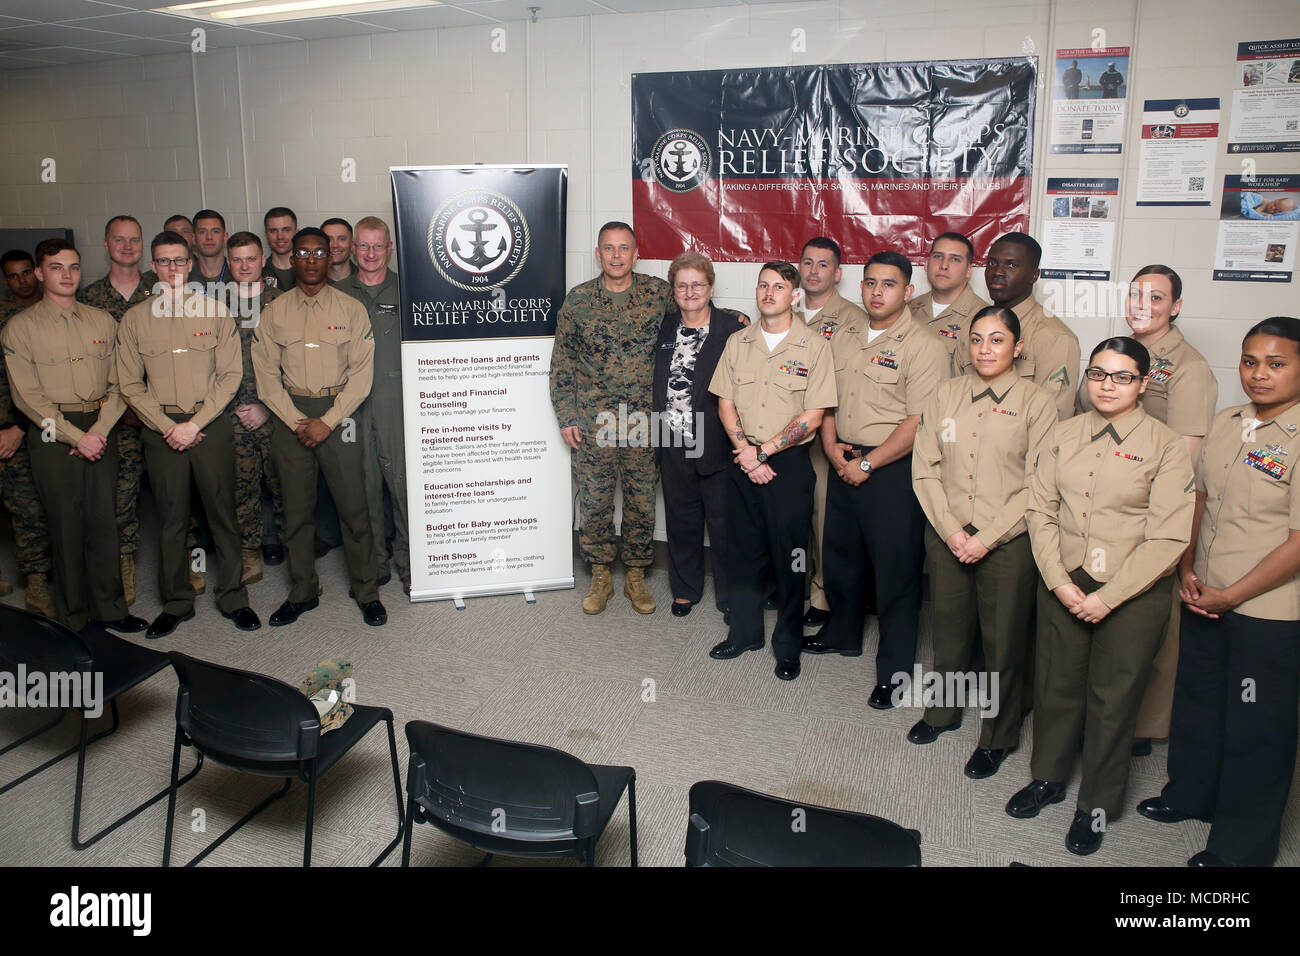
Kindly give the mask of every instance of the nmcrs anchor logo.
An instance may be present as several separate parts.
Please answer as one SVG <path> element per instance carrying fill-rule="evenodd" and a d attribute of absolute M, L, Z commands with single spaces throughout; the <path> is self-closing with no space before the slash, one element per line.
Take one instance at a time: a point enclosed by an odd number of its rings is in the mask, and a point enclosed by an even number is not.
<path fill-rule="evenodd" d="M 511 199 L 495 191 L 471 188 L 451 196 L 439 207 L 430 221 L 427 236 L 428 251 L 435 268 L 446 281 L 461 289 L 474 291 L 501 286 L 515 277 L 526 262 L 531 246 L 530 230 L 522 211 Z"/>
<path fill-rule="evenodd" d="M 657 181 L 666 188 L 679 193 L 689 192 L 702 184 L 707 177 L 711 166 L 711 153 L 705 140 L 696 132 L 686 129 L 674 129 L 663 134 L 655 144 L 652 157 Z"/>

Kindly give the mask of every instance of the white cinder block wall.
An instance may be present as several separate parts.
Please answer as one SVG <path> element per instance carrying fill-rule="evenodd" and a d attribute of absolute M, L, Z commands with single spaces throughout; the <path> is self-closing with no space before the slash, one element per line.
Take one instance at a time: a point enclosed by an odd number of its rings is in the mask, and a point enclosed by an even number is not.
<path fill-rule="evenodd" d="M 1300 36 L 1300 9 L 1293 0 L 1238 0 L 1229 13 L 1219 0 L 976 0 L 830 0 L 548 20 L 537 23 L 401 32 L 0 73 L 7 118 L 0 130 L 0 224 L 71 227 L 79 239 L 89 280 L 107 269 L 99 239 L 107 216 L 126 211 L 141 219 L 148 239 L 167 215 L 208 206 L 225 212 L 230 229 L 261 228 L 261 213 L 271 205 L 290 205 L 304 223 L 376 213 L 392 222 L 389 165 L 532 162 L 569 164 L 568 282 L 593 277 L 593 229 L 606 219 L 631 217 L 630 76 L 637 72 L 790 64 L 1039 55 L 1043 78 L 1036 140 L 1034 230 L 1042 213 L 1046 176 L 1120 175 L 1123 194 L 1116 276 L 1126 278 L 1147 261 L 1166 261 L 1187 280 L 1181 326 L 1221 377 L 1220 406 L 1242 401 L 1234 362 L 1243 330 L 1265 315 L 1298 313 L 1297 286 L 1211 282 L 1218 204 L 1204 209 L 1136 208 L 1133 203 L 1142 99 L 1217 95 L 1223 99 L 1225 144 L 1237 41 Z M 1050 156 L 1046 139 L 1052 50 L 1091 45 L 1096 27 L 1110 46 L 1134 45 L 1129 91 L 1128 138 L 1123 156 Z M 719 302 L 752 313 L 753 264 L 718 265 Z M 1086 351 L 1104 336 L 1124 329 L 1123 319 L 1065 311 Z M 1257 156 L 1259 173 L 1298 171 L 1293 155 Z M 841 291 L 855 300 L 860 270 L 849 267 Z M 1221 152 L 1216 187 L 1241 162 Z M 42 161 L 56 160 L 56 182 L 41 182 Z M 645 262 L 643 269 L 663 276 L 667 263 Z M 355 181 L 344 181 L 344 160 L 355 164 Z M 793 52 L 795 30 L 803 30 L 804 51 Z"/>

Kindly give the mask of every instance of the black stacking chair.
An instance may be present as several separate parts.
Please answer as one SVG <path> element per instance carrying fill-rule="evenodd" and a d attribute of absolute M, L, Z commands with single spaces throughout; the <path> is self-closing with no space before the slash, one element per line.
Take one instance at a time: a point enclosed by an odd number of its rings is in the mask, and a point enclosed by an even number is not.
<path fill-rule="evenodd" d="M 486 853 L 480 865 L 488 863 L 494 854 L 527 857 L 572 857 L 594 867 L 596 846 L 626 789 L 628 797 L 631 866 L 637 866 L 635 771 L 629 767 L 588 764 L 555 748 L 473 735 L 423 721 L 410 721 L 405 727 L 410 753 L 407 784 L 408 802 L 401 865 L 409 866 L 413 823 L 430 823 L 447 834 Z"/>
<path fill-rule="evenodd" d="M 166 655 L 134 644 L 91 624 L 79 634 L 49 618 L 7 605 L 0 605 L 0 668 L 17 677 L 20 666 L 26 674 L 77 675 L 76 682 L 61 685 L 69 691 L 76 685 L 80 696 L 93 689 L 94 676 L 102 674 L 102 701 L 78 701 L 86 706 L 50 706 L 56 716 L 34 730 L 0 749 L 1 756 L 57 727 L 71 709 L 78 714 L 79 745 L 65 750 L 0 787 L 1 795 L 76 752 L 77 764 L 71 840 L 76 851 L 89 847 L 168 795 L 169 786 L 93 835 L 82 840 L 80 827 L 87 747 L 117 730 L 120 724 L 117 698 L 169 666 Z M 107 729 L 89 735 L 92 708 L 109 706 L 113 721 Z M 199 753 L 196 766 L 183 778 L 176 780 L 177 787 L 194 778 L 203 760 Z"/>
<path fill-rule="evenodd" d="M 382 720 L 387 726 L 399 823 L 397 835 L 371 865 L 378 866 L 402 840 L 403 806 L 392 713 L 388 708 L 353 704 L 354 712 L 342 726 L 321 736 L 319 716 L 313 704 L 296 687 L 270 677 L 202 661 L 174 651 L 168 655 L 178 675 L 177 722 L 172 768 L 173 785 L 168 805 L 162 866 L 169 867 L 181 746 L 190 745 L 217 763 L 250 774 L 284 779 L 284 784 L 202 850 L 187 866 L 195 866 L 268 806 L 285 795 L 296 777 L 308 786 L 303 865 L 310 867 L 316 781 Z"/>
<path fill-rule="evenodd" d="M 920 833 L 872 815 L 794 802 L 715 780 L 695 783 L 689 793 L 689 819 L 685 850 L 686 866 L 921 866 Z"/>

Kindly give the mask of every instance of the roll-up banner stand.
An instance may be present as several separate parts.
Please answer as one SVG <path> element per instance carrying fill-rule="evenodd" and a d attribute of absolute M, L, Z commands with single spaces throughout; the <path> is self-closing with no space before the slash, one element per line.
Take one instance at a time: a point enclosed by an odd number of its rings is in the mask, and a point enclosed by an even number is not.
<path fill-rule="evenodd" d="M 413 601 L 518 593 L 573 587 L 570 457 L 550 405 L 549 373 L 557 311 L 564 297 L 567 175 L 566 166 L 471 166 L 457 167 L 392 167 L 402 318 L 402 366 Z"/>

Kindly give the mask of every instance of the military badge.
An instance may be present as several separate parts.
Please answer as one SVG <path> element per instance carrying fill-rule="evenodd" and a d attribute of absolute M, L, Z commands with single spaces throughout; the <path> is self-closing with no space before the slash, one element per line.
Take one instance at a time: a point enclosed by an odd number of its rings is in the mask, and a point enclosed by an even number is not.
<path fill-rule="evenodd" d="M 1118 457 L 1136 462 L 1142 462 L 1145 457 L 1123 452 L 1116 451 L 1114 456 Z"/>
<path fill-rule="evenodd" d="M 793 359 L 778 366 L 780 372 L 795 375 L 799 377 L 807 377 L 809 373 L 807 366 L 801 361 Z"/>
<path fill-rule="evenodd" d="M 1174 363 L 1163 357 L 1153 358 L 1152 364 L 1147 377 L 1149 382 L 1156 384 L 1164 384 L 1168 382 L 1174 369 Z"/>
<path fill-rule="evenodd" d="M 1278 444 L 1271 444 L 1263 448 L 1249 452 L 1243 460 L 1244 463 L 1277 479 L 1281 479 L 1287 471 L 1287 465 L 1280 460 L 1289 453 Z"/>
<path fill-rule="evenodd" d="M 823 338 L 830 340 L 833 336 L 837 328 L 836 324 L 827 322 L 822 324 L 819 331 Z"/>
<path fill-rule="evenodd" d="M 954 340 L 958 339 L 960 330 L 960 325 L 954 323 L 938 329 L 940 335 Z"/>
<path fill-rule="evenodd" d="M 871 363 L 876 364 L 882 367 L 896 370 L 898 366 L 896 359 L 896 353 L 889 349 L 883 349 L 871 358 Z"/>

